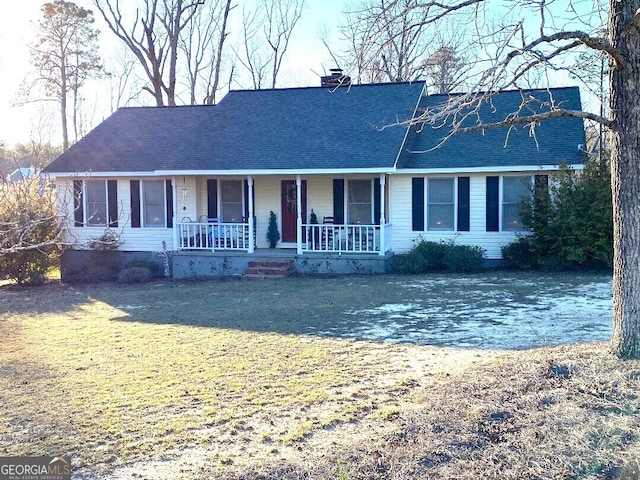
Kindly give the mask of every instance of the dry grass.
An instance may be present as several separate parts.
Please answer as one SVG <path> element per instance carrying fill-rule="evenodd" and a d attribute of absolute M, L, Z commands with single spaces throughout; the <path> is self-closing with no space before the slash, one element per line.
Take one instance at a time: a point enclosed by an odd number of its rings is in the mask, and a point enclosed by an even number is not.
<path fill-rule="evenodd" d="M 317 301 L 323 287 L 317 280 L 294 279 L 283 283 L 206 282 L 193 285 L 166 283 L 136 287 L 105 286 L 92 288 L 50 286 L 25 290 L 0 287 L 0 391 L 0 455 L 71 455 L 79 476 L 129 479 L 133 474 L 148 478 L 340 478 L 344 479 L 405 478 L 636 478 L 621 476 L 640 455 L 638 434 L 640 406 L 640 363 L 620 361 L 606 354 L 606 346 L 597 344 L 519 352 L 475 351 L 342 340 L 289 334 L 293 321 L 304 322 L 283 297 L 281 290 L 295 288 Z M 335 292 L 336 305 L 304 305 L 306 315 L 334 315 L 346 305 L 354 308 L 371 300 L 366 292 L 357 300 L 351 290 L 342 298 Z"/>
<path fill-rule="evenodd" d="M 410 408 L 388 422 L 393 430 L 375 439 L 345 448 L 326 448 L 321 457 L 314 454 L 296 462 L 283 462 L 265 467 L 254 466 L 240 471 L 215 471 L 209 468 L 201 478 L 260 479 L 340 478 L 345 479 L 576 479 L 580 478 L 637 480 L 640 476 L 640 398 L 640 365 L 636 362 L 623 362 L 608 355 L 604 345 L 588 345 L 505 353 L 488 361 L 481 362 L 462 374 L 455 373 L 436 383 L 428 374 L 411 387 L 411 393 L 422 395 L 421 402 L 413 397 Z"/>

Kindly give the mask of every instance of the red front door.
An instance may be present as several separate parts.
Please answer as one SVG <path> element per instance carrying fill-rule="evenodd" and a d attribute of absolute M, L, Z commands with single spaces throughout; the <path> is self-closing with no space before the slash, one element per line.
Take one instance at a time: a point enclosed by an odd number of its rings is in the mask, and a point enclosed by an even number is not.
<path fill-rule="evenodd" d="M 297 243 L 297 238 L 296 232 L 297 226 L 297 189 L 295 180 L 283 180 L 281 183 L 281 222 L 282 226 L 281 241 L 284 243 Z M 306 180 L 302 180 L 301 190 L 302 212 L 302 221 L 306 224 L 307 196 L 307 185 Z"/>

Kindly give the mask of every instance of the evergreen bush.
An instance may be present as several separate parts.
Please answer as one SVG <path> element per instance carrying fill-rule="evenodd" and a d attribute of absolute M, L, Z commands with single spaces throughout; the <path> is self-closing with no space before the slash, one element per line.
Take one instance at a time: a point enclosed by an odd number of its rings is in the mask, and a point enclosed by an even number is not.
<path fill-rule="evenodd" d="M 270 213 L 267 233 L 266 235 L 269 242 L 270 248 L 274 248 L 281 237 L 278 228 L 276 214 L 271 210 Z"/>
<path fill-rule="evenodd" d="M 421 238 L 414 245 L 409 253 L 395 255 L 391 262 L 391 270 L 400 273 L 459 272 L 477 272 L 483 268 L 485 250 L 480 247 L 456 244 L 452 241 L 447 242 L 443 241 L 439 242 L 427 241 Z"/>
<path fill-rule="evenodd" d="M 127 263 L 126 268 L 144 268 L 149 270 L 154 277 L 161 276 L 164 274 L 161 270 L 161 266 L 156 262 L 152 260 L 139 259 L 135 259 Z"/>
<path fill-rule="evenodd" d="M 148 268 L 140 267 L 129 267 L 131 268 L 126 268 L 119 272 L 118 277 L 118 283 L 132 284 L 135 283 L 142 283 L 150 281 L 152 278 L 152 272 Z"/>
<path fill-rule="evenodd" d="M 584 170 L 576 172 L 567 166 L 551 177 L 549 189 L 539 189 L 533 192 L 533 201 L 525 203 L 521 206 L 522 222 L 531 232 L 527 239 L 520 238 L 503 248 L 503 258 L 509 266 L 520 268 L 540 268 L 550 270 L 561 270 L 579 268 L 594 268 L 611 267 L 613 258 L 613 229 L 610 173 L 607 165 L 587 159 Z"/>

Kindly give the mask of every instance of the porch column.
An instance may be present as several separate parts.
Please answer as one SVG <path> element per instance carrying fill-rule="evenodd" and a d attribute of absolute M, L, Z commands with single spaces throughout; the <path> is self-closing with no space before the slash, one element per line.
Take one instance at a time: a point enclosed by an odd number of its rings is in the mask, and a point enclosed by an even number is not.
<path fill-rule="evenodd" d="M 379 255 L 384 257 L 386 248 L 385 243 L 385 196 L 386 180 L 386 176 L 384 173 L 380 175 L 380 233 L 380 242 L 379 249 L 380 247 Z"/>
<path fill-rule="evenodd" d="M 248 176 L 247 182 L 248 184 L 248 203 L 249 201 L 248 209 L 249 219 L 248 217 L 249 238 L 248 253 L 254 253 L 255 249 L 254 236 L 253 234 L 254 230 L 254 209 L 253 207 L 254 203 L 253 180 L 252 176 Z"/>
<path fill-rule="evenodd" d="M 179 227 L 177 223 L 178 204 L 177 197 L 177 177 L 172 177 L 173 205 L 173 251 L 178 250 L 179 244 Z"/>
<path fill-rule="evenodd" d="M 297 211 L 297 231 L 296 235 L 297 241 L 297 254 L 302 254 L 302 208 L 301 187 L 302 183 L 300 175 L 296 175 L 296 197 L 297 203 L 296 207 Z"/>

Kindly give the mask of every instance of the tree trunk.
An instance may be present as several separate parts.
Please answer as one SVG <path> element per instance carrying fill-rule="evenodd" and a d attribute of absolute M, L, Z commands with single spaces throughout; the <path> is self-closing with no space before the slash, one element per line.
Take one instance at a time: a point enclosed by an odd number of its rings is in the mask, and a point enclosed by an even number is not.
<path fill-rule="evenodd" d="M 216 94 L 218 89 L 220 74 L 222 59 L 223 48 L 227 35 L 226 31 L 228 18 L 231 7 L 231 0 L 226 0 L 223 16 L 223 21 L 221 27 L 220 35 L 215 58 L 214 77 L 213 84 L 205 99 L 205 104 L 216 104 Z"/>
<path fill-rule="evenodd" d="M 67 79 L 66 58 L 64 46 L 62 39 L 60 41 L 60 89 L 61 123 L 63 139 L 63 151 L 67 151 L 69 147 L 67 116 Z"/>
<path fill-rule="evenodd" d="M 640 258 L 640 121 L 640 18 L 636 18 L 636 13 L 640 7 L 640 0 L 610 0 L 609 31 L 611 43 L 624 59 L 624 63 L 611 67 L 611 97 L 610 102 L 612 118 L 614 125 L 611 142 L 611 157 L 614 235 L 613 307 L 612 352 L 623 358 L 640 358 Z"/>

